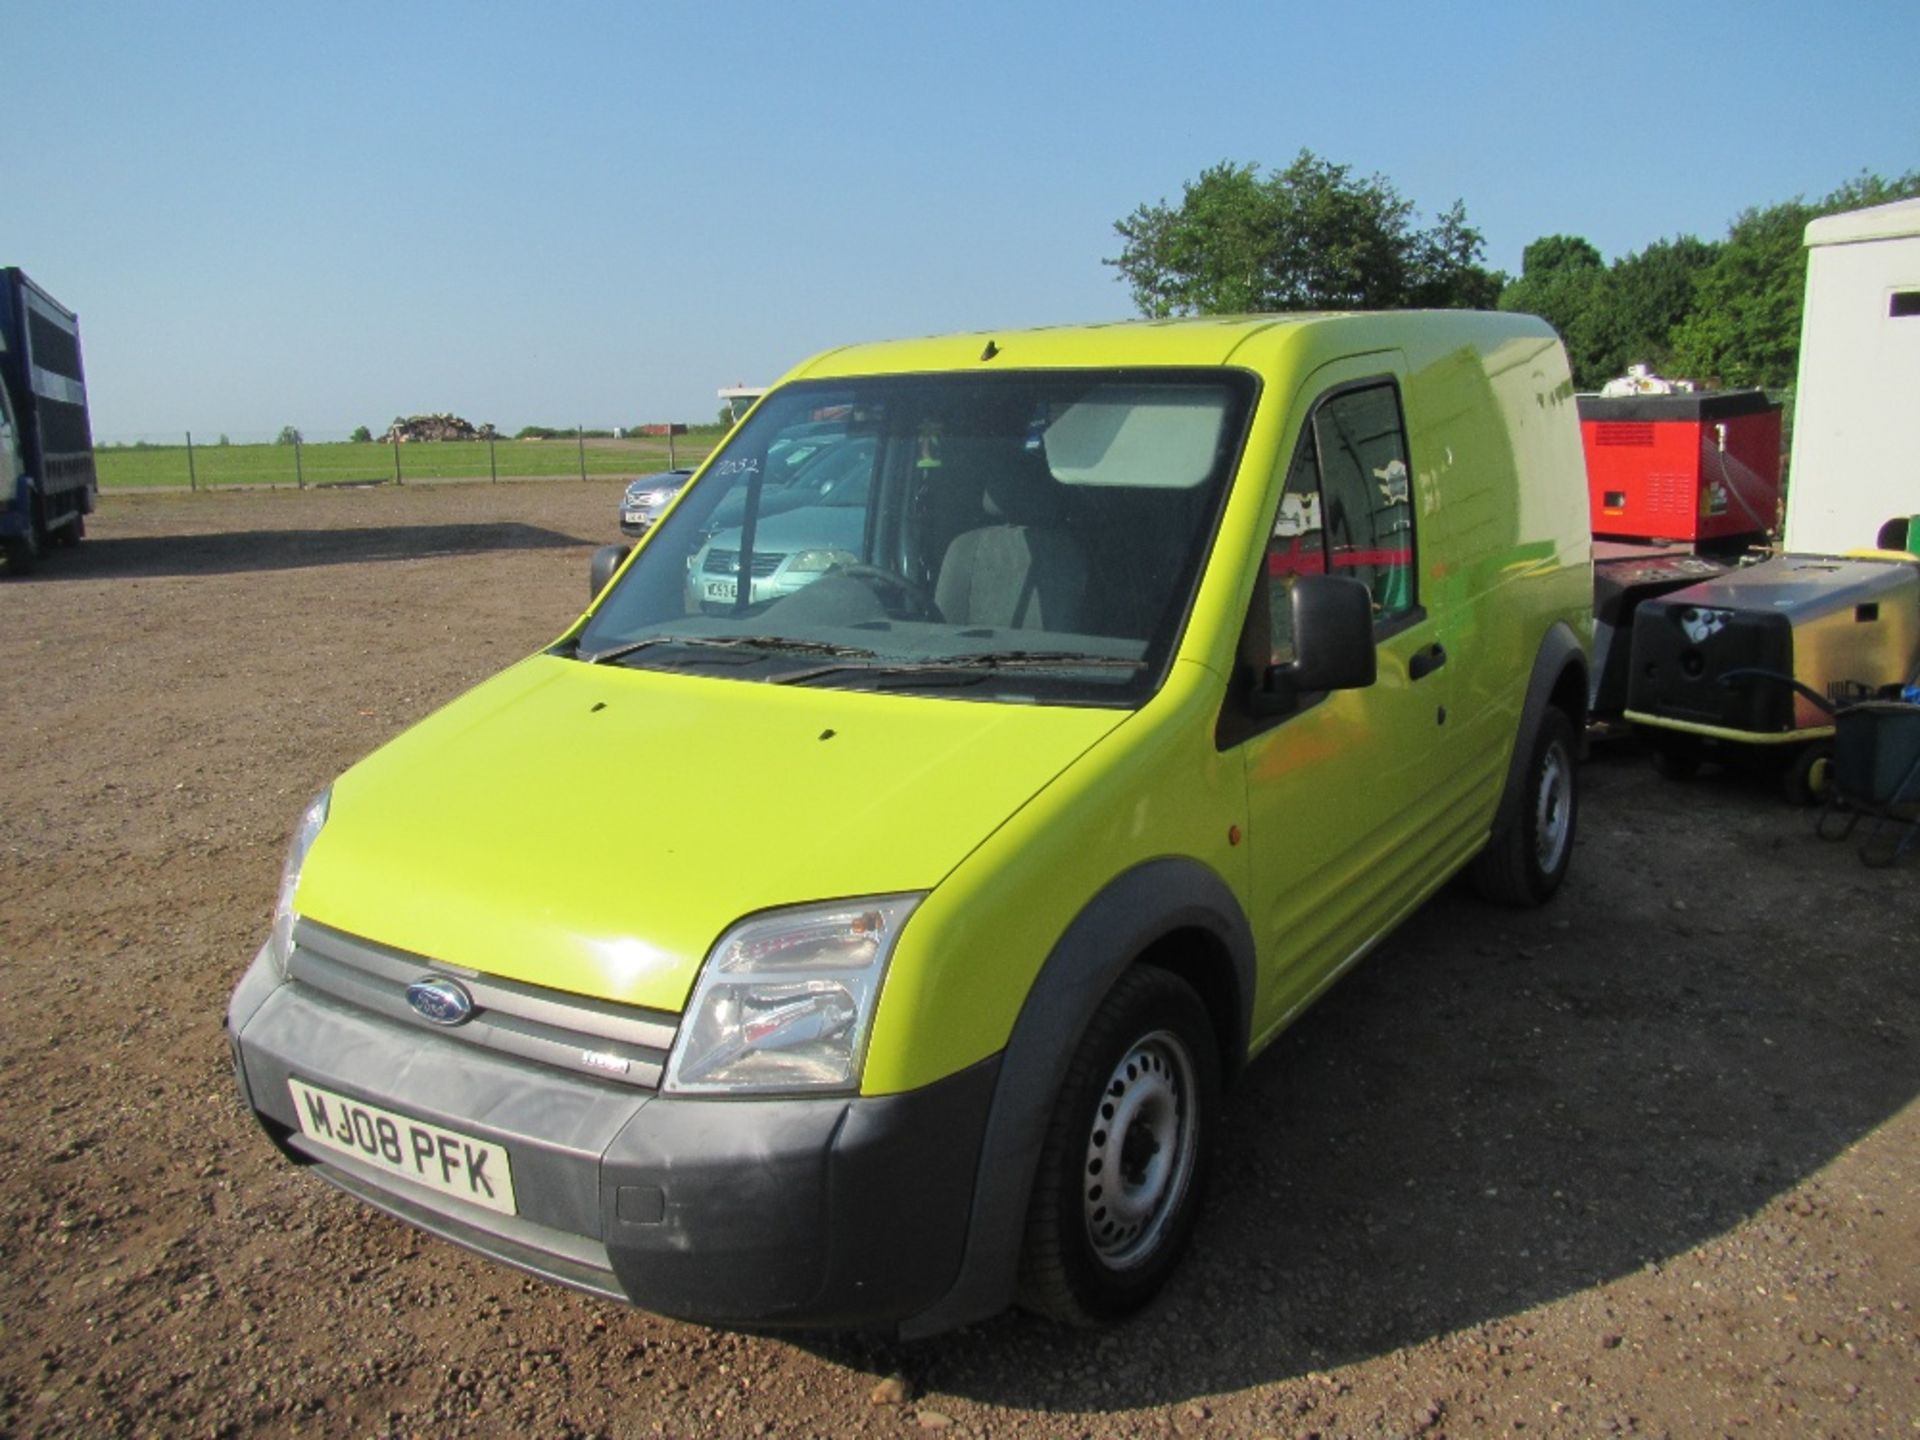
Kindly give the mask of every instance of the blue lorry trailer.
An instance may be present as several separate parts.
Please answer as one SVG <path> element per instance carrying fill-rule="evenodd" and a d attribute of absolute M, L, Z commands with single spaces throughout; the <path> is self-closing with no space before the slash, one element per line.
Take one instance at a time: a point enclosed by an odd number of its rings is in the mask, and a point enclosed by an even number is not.
<path fill-rule="evenodd" d="M 29 573 L 53 545 L 76 545 L 85 533 L 85 518 L 96 506 L 97 484 L 76 314 L 56 301 L 15 266 L 0 268 L 0 544 L 9 574 Z"/>

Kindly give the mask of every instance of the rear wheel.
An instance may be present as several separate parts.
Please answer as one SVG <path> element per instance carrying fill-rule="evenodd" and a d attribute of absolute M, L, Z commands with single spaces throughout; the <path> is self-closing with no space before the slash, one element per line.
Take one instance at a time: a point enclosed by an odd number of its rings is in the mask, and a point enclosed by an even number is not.
<path fill-rule="evenodd" d="M 29 575 L 35 570 L 39 556 L 31 535 L 18 537 L 8 537 L 4 542 L 4 551 L 8 573 L 17 576 Z"/>
<path fill-rule="evenodd" d="M 1531 740 L 1518 807 L 1507 826 L 1497 830 L 1469 869 L 1471 881 L 1484 898 L 1523 909 L 1545 903 L 1560 886 L 1571 858 L 1577 818 L 1577 790 L 1574 731 L 1565 712 L 1549 706 Z"/>
<path fill-rule="evenodd" d="M 24 576 L 34 572 L 47 547 L 39 496 L 29 495 L 29 524 L 24 534 L 7 537 L 3 543 L 8 572 L 13 575 Z"/>
<path fill-rule="evenodd" d="M 1831 792 L 1833 749 L 1828 742 L 1813 742 L 1804 746 L 1795 754 L 1782 775 L 1782 787 L 1788 801 L 1793 804 L 1807 806 L 1823 803 Z"/>
<path fill-rule="evenodd" d="M 1149 1301 L 1172 1272 L 1187 1244 L 1200 1207 L 1220 1088 L 1218 1045 L 1207 1010 L 1190 986 L 1165 971 L 1144 965 L 1124 973 L 1100 1005 L 1080 1042 L 1053 1108 L 1030 1203 L 1019 1297 L 1026 1308 L 1075 1324 L 1093 1325 L 1121 1318 Z"/>

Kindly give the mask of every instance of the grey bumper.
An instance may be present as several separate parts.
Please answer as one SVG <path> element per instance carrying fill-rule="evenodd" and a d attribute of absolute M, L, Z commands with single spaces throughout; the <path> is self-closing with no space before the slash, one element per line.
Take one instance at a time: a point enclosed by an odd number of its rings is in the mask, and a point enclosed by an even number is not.
<path fill-rule="evenodd" d="M 959 1275 L 985 1124 L 999 1063 L 995 1057 L 916 1092 L 884 1097 L 713 1100 L 666 1097 L 477 1048 L 442 1032 L 369 1013 L 300 984 L 282 982 L 262 956 L 235 990 L 227 1020 L 242 1094 L 281 1150 L 365 1201 L 436 1234 L 542 1276 L 670 1315 L 711 1323 L 840 1327 L 890 1326 L 938 1302 Z M 299 1130 L 289 1078 L 506 1147 L 519 1213 L 508 1217 L 403 1180 L 308 1141 Z"/>

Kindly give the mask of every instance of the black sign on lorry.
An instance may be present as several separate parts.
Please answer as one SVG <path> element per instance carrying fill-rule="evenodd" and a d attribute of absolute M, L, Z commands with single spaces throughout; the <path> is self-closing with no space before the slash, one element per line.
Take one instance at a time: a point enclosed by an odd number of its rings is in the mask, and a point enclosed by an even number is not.
<path fill-rule="evenodd" d="M 76 314 L 54 300 L 17 267 L 0 267 L 0 542 L 10 574 L 29 572 L 52 545 L 76 545 L 84 534 L 84 517 L 95 509 L 97 485 Z"/>

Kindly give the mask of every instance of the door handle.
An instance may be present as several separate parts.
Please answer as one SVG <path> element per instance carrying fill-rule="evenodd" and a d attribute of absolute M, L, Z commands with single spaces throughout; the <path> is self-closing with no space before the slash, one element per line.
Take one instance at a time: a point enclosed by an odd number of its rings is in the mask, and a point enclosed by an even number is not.
<path fill-rule="evenodd" d="M 1410 679 L 1417 681 L 1443 666 L 1446 662 L 1447 656 L 1444 648 L 1440 643 L 1436 642 L 1415 654 L 1409 661 L 1408 670 Z"/>

